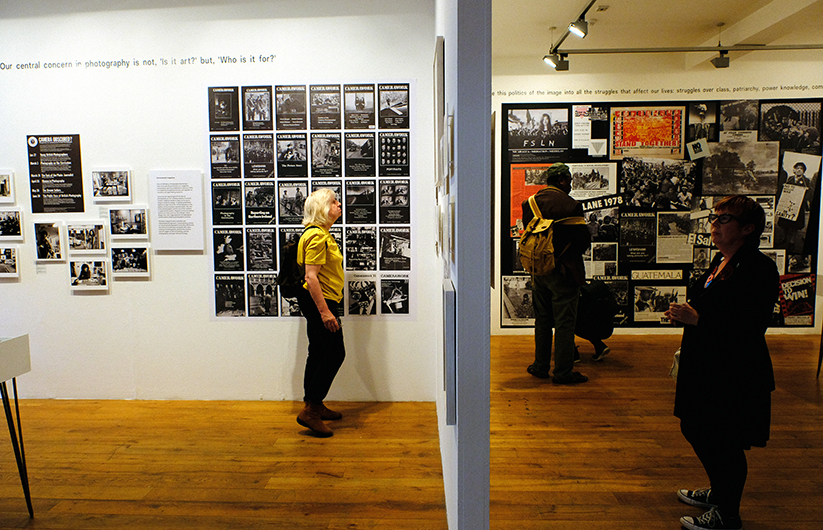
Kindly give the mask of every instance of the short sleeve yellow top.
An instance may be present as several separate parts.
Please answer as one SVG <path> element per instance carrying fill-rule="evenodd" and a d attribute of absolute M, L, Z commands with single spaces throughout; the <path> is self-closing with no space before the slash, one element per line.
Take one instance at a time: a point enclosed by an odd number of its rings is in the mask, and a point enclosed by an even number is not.
<path fill-rule="evenodd" d="M 342 302 L 344 285 L 343 256 L 336 241 L 329 231 L 321 227 L 317 227 L 304 232 L 300 239 L 298 246 L 298 263 L 302 265 L 308 264 L 321 266 L 318 276 L 324 298 L 338 302 Z M 307 288 L 305 281 L 302 287 Z"/>

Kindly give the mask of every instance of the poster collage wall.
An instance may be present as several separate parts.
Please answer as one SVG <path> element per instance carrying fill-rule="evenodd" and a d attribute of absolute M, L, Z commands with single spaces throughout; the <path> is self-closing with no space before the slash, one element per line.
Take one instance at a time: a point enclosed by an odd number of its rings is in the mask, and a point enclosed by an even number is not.
<path fill-rule="evenodd" d="M 765 208 L 767 224 L 759 248 L 774 260 L 780 273 L 780 298 L 775 308 L 772 326 L 813 326 L 820 198 L 821 134 L 821 100 L 727 100 L 638 103 L 503 104 L 507 125 L 502 137 L 501 325 L 505 327 L 533 326 L 530 278 L 520 265 L 517 246 L 523 229 L 521 203 L 545 185 L 545 171 L 555 162 L 568 164 L 573 175 L 571 196 L 580 201 L 593 242 L 584 257 L 588 278 L 603 281 L 613 291 L 620 306 L 614 325 L 625 327 L 671 326 L 663 314 L 670 302 L 685 302 L 691 285 L 706 271 L 717 250 L 710 241 L 708 217 L 716 200 L 735 193 L 749 196 Z"/>
<path fill-rule="evenodd" d="M 343 215 L 330 230 L 344 255 L 345 284 L 343 305 L 346 315 L 408 315 L 411 265 L 411 170 L 410 83 L 360 83 L 356 84 L 230 86 L 208 87 L 212 249 L 216 317 L 278 317 L 301 316 L 296 300 L 280 296 L 276 284 L 280 249 L 288 241 L 302 235 L 303 202 L 310 193 L 319 188 L 332 188 L 343 206 Z"/>

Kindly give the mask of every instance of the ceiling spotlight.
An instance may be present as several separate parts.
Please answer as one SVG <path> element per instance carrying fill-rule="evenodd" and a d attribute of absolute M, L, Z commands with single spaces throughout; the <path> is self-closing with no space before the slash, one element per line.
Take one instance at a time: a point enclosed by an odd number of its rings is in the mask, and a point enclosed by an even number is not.
<path fill-rule="evenodd" d="M 586 37 L 588 30 L 588 24 L 585 19 L 581 18 L 576 21 L 570 24 L 568 28 L 569 32 L 573 33 L 579 37 L 582 38 Z"/>
<path fill-rule="evenodd" d="M 716 68 L 728 68 L 730 63 L 727 51 L 720 51 L 719 56 L 714 58 L 710 61 L 714 66 Z"/>
<path fill-rule="evenodd" d="M 555 54 L 557 53 L 544 56 L 543 60 L 547 64 L 553 68 L 557 71 L 567 71 L 569 68 L 569 63 L 567 59 L 565 54 Z"/>

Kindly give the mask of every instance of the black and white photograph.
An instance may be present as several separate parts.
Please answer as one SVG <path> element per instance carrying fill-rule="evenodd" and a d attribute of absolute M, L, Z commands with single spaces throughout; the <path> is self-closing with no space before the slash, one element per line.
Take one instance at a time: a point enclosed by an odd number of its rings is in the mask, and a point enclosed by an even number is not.
<path fill-rule="evenodd" d="M 757 131 L 758 127 L 759 104 L 759 100 L 729 100 L 720 102 L 720 131 Z"/>
<path fill-rule="evenodd" d="M 73 291 L 108 291 L 108 274 L 107 261 L 101 260 L 70 259 L 69 262 L 70 286 Z"/>
<path fill-rule="evenodd" d="M 788 102 L 762 102 L 760 109 L 761 115 L 759 141 L 775 141 L 779 142 L 781 150 L 813 154 L 821 154 L 821 101 Z"/>
<path fill-rule="evenodd" d="M 277 275 L 273 274 L 264 274 L 254 273 L 247 276 L 248 314 L 251 317 L 277 317 L 279 312 L 278 309 L 278 300 L 276 282 Z"/>
<path fill-rule="evenodd" d="M 274 178 L 275 174 L 274 169 L 274 155 L 273 134 L 244 134 L 243 139 L 244 161 L 244 178 Z"/>
<path fill-rule="evenodd" d="M 89 221 L 87 222 L 69 222 L 66 227 L 68 239 L 68 249 L 70 254 L 96 254 L 103 253 L 107 250 L 106 237 L 106 226 L 104 222 L 100 221 Z"/>
<path fill-rule="evenodd" d="M 240 154 L 241 152 L 239 135 L 212 135 L 210 138 L 210 149 L 211 154 L 210 158 L 211 176 L 212 179 L 228 178 L 241 178 Z"/>
<path fill-rule="evenodd" d="M 819 182 L 821 158 L 819 155 L 814 155 L 785 151 L 783 157 L 778 183 L 777 203 L 774 212 L 776 220 L 774 235 L 774 246 L 778 248 L 785 248 L 789 253 L 800 254 L 813 252 L 814 248 L 806 248 L 805 236 L 812 216 L 813 199 Z M 816 246 L 816 240 L 809 244 Z"/>
<path fill-rule="evenodd" d="M 277 161 L 277 173 L 279 177 L 308 177 L 308 146 L 306 133 L 281 133 L 276 135 Z"/>
<path fill-rule="evenodd" d="M 627 206 L 646 208 L 653 208 L 659 210 L 690 210 L 694 191 L 696 176 L 696 165 L 690 161 L 668 159 L 664 158 L 627 157 L 623 159 L 620 189 L 622 194 L 626 197 Z"/>
<path fill-rule="evenodd" d="M 277 254 L 276 243 L 278 234 L 276 226 L 267 226 L 265 227 L 256 227 L 246 228 L 246 243 L 245 248 L 247 259 L 247 265 L 246 270 L 250 272 L 274 272 L 277 268 Z"/>
<path fill-rule="evenodd" d="M 533 326 L 535 315 L 533 306 L 532 295 L 531 277 L 524 275 L 502 276 L 501 317 L 501 326 Z"/>
<path fill-rule="evenodd" d="M 272 109 L 272 86 L 254 86 L 252 87 L 242 87 L 243 103 L 243 129 L 247 131 L 258 130 L 273 130 Z"/>
<path fill-rule="evenodd" d="M 409 224 L 411 219 L 410 196 L 410 181 L 407 179 L 386 180 L 380 179 L 379 184 L 380 195 L 379 204 L 379 218 L 381 224 Z"/>
<path fill-rule="evenodd" d="M 276 224 L 276 206 L 275 185 L 274 181 L 244 181 L 244 195 L 245 217 L 246 224 L 252 225 L 269 224 Z"/>
<path fill-rule="evenodd" d="M 293 225 L 297 225 L 301 224 L 303 216 L 303 208 L 306 196 L 308 195 L 308 186 L 307 182 L 301 181 L 278 181 L 278 212 L 280 224 Z"/>
<path fill-rule="evenodd" d="M 345 183 L 345 216 L 348 224 L 372 224 L 376 223 L 377 216 L 376 193 L 376 182 L 373 180 L 347 180 Z"/>
<path fill-rule="evenodd" d="M 620 212 L 620 230 L 619 261 L 634 263 L 652 263 L 656 255 L 655 247 L 656 241 L 656 214 L 652 212 Z"/>
<path fill-rule="evenodd" d="M 393 275 L 387 275 L 382 277 L 380 282 L 381 290 L 381 308 L 380 313 L 384 315 L 408 315 L 410 311 L 409 300 L 409 278 L 405 276 Z"/>
<path fill-rule="evenodd" d="M 311 169 L 312 177 L 317 178 L 337 178 L 342 177 L 342 152 L 341 137 L 340 133 L 311 133 Z"/>
<path fill-rule="evenodd" d="M 657 263 L 691 263 L 693 258 L 692 249 L 688 242 L 691 232 L 692 219 L 689 212 L 659 212 L 657 226 Z"/>
<path fill-rule="evenodd" d="M 360 278 L 348 281 L 347 298 L 348 315 L 354 315 L 371 316 L 377 314 L 377 293 L 376 280 L 370 277 L 368 278 Z"/>
<path fill-rule="evenodd" d="M 12 170 L 0 169 L 0 205 L 15 204 L 14 172 Z"/>
<path fill-rule="evenodd" d="M 411 229 L 408 227 L 380 227 L 379 231 L 380 241 L 380 259 L 380 271 L 395 270 L 410 271 L 412 258 L 411 247 Z"/>
<path fill-rule="evenodd" d="M 313 192 L 319 189 L 326 188 L 334 191 L 336 200 L 342 204 L 344 203 L 343 186 L 341 180 L 312 180 L 311 191 Z M 345 211 L 335 222 L 334 225 L 342 225 L 345 215 Z"/>
<path fill-rule="evenodd" d="M 0 278 L 19 278 L 18 257 L 18 246 L 0 245 Z"/>
<path fill-rule="evenodd" d="M 781 275 L 786 274 L 786 253 L 785 249 L 761 249 L 762 253 L 774 261 L 777 267 L 778 273 Z"/>
<path fill-rule="evenodd" d="M 275 107 L 276 118 L 276 128 L 279 130 L 303 130 L 307 129 L 307 120 L 306 113 L 307 109 L 306 94 L 306 89 L 305 85 L 292 85 L 288 86 L 275 86 L 276 108 Z"/>
<path fill-rule="evenodd" d="M 243 272 L 245 263 L 244 260 L 244 236 L 242 228 L 214 228 L 213 233 L 214 272 Z"/>
<path fill-rule="evenodd" d="M 594 276 L 592 280 L 602 281 L 609 289 L 614 296 L 618 307 L 618 310 L 614 317 L 614 326 L 620 326 L 625 325 L 629 320 L 629 316 L 631 313 L 631 299 L 629 295 L 629 281 L 627 276 Z"/>
<path fill-rule="evenodd" d="M 390 176 L 405 177 L 410 176 L 410 151 L 409 138 L 410 134 L 407 132 L 380 132 L 378 141 L 379 149 L 379 176 Z"/>
<path fill-rule="evenodd" d="M 664 312 L 668 310 L 671 303 L 684 303 L 686 300 L 686 286 L 665 286 L 657 285 L 651 286 L 643 285 L 634 287 L 634 318 L 635 322 L 655 322 L 665 324 L 669 324 L 668 319 L 664 316 Z"/>
<path fill-rule="evenodd" d="M 693 258 L 692 263 L 694 268 L 697 269 L 704 270 L 708 269 L 711 261 L 710 256 L 710 248 L 706 247 L 702 247 L 695 246 L 693 249 Z"/>
<path fill-rule="evenodd" d="M 212 224 L 216 226 L 223 225 L 239 225 L 243 223 L 243 215 L 242 210 L 243 204 L 241 184 L 240 181 L 212 181 Z"/>
<path fill-rule="evenodd" d="M 410 125 L 409 118 L 409 84 L 378 84 L 379 111 L 379 129 L 408 129 Z"/>
<path fill-rule="evenodd" d="M 151 278 L 150 259 L 150 251 L 149 246 L 145 244 L 136 245 L 112 247 L 111 252 L 111 269 L 113 278 Z"/>
<path fill-rule="evenodd" d="M 548 161 L 556 160 L 567 152 L 571 145 L 570 118 L 568 106 L 553 108 L 511 109 L 507 117 L 508 121 L 508 148 L 511 163 Z"/>
<path fill-rule="evenodd" d="M 617 274 L 618 243 L 600 243 L 596 242 L 591 244 L 589 252 L 587 252 L 588 256 L 584 255 L 584 263 L 586 267 L 586 275 L 589 279 L 594 276 L 613 276 Z"/>
<path fill-rule="evenodd" d="M 611 208 L 602 208 L 587 210 L 584 213 L 584 217 L 592 242 L 619 242 L 619 210 L 616 206 Z"/>
<path fill-rule="evenodd" d="M 246 317 L 246 306 L 245 283 L 243 274 L 215 274 L 215 313 L 216 317 Z"/>
<path fill-rule="evenodd" d="M 376 125 L 375 114 L 375 88 L 373 84 L 354 84 L 350 85 L 344 85 L 344 103 L 345 129 L 374 129 Z"/>
<path fill-rule="evenodd" d="M 310 97 L 310 121 L 312 129 L 340 129 L 341 121 L 341 92 L 340 85 L 310 85 L 309 89 Z"/>
<path fill-rule="evenodd" d="M 779 156 L 779 142 L 718 142 L 720 143 L 708 143 L 711 155 L 703 159 L 702 191 L 704 195 L 729 195 L 733 194 L 756 195 L 773 194 L 777 193 Z"/>
<path fill-rule="evenodd" d="M 702 139 L 713 142 L 717 142 L 718 136 L 717 113 L 717 101 L 705 102 L 694 102 L 689 104 L 688 109 L 688 125 L 686 137 L 687 142 L 691 142 Z"/>
<path fill-rule="evenodd" d="M 346 270 L 351 271 L 377 271 L 377 234 L 376 227 L 372 226 L 350 226 L 345 228 L 345 252 Z"/>
<path fill-rule="evenodd" d="M 214 132 L 225 131 L 239 131 L 240 125 L 240 120 L 239 97 L 238 87 L 209 87 L 208 91 L 209 95 L 209 123 L 210 131 Z"/>
<path fill-rule="evenodd" d="M 146 207 L 132 206 L 133 207 L 115 208 L 109 209 L 109 223 L 112 239 L 148 239 L 148 211 Z"/>
<path fill-rule="evenodd" d="M 23 241 L 22 224 L 22 212 L 20 208 L 0 208 L 0 242 Z"/>
<path fill-rule="evenodd" d="M 65 245 L 63 239 L 64 227 L 62 222 L 34 222 L 34 231 L 36 239 L 36 260 L 40 262 L 46 262 L 51 261 L 60 262 L 65 261 L 66 257 L 65 252 Z"/>
<path fill-rule="evenodd" d="M 601 196 L 614 195 L 617 190 L 617 163 L 611 163 L 594 164 L 590 163 L 569 163 L 568 166 L 572 175 L 572 189 L 569 195 L 578 200 L 583 200 Z"/>
<path fill-rule="evenodd" d="M 123 169 L 106 168 L 92 170 L 92 194 L 94 202 L 110 202 L 125 201 L 127 202 L 131 200 L 131 172 L 127 169 Z"/>
<path fill-rule="evenodd" d="M 371 132 L 345 133 L 345 175 L 348 177 L 374 177 L 376 174 L 375 145 L 375 135 Z"/>

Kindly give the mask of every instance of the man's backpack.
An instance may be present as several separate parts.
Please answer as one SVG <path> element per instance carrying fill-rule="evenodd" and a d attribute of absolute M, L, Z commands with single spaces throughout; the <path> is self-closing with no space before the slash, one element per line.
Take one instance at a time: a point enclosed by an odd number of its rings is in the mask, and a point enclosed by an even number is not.
<path fill-rule="evenodd" d="M 275 283 L 280 287 L 281 296 L 288 298 L 293 298 L 297 296 L 300 291 L 305 280 L 305 268 L 298 263 L 297 257 L 300 237 L 287 239 L 280 249 L 279 264 L 279 272 Z M 315 226 L 309 226 L 304 229 L 303 234 L 310 229 L 319 228 Z M 307 247 L 311 238 L 306 243 Z"/>
<path fill-rule="evenodd" d="M 556 267 L 556 258 L 562 255 L 568 247 L 568 245 L 559 252 L 555 252 L 553 241 L 553 230 L 555 224 L 570 225 L 585 225 L 585 220 L 580 215 L 557 220 L 544 219 L 533 195 L 529 199 L 529 204 L 534 215 L 521 235 L 519 247 L 520 260 L 525 270 L 531 274 L 540 276 L 550 274 Z"/>

